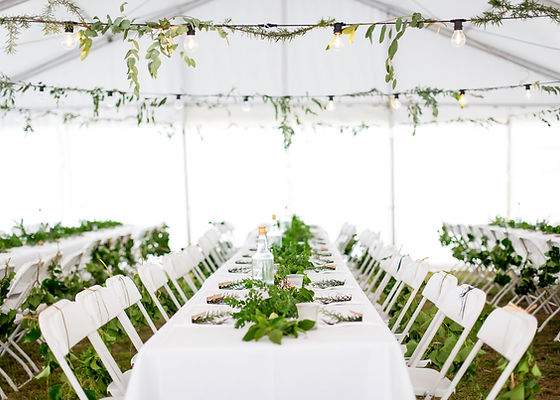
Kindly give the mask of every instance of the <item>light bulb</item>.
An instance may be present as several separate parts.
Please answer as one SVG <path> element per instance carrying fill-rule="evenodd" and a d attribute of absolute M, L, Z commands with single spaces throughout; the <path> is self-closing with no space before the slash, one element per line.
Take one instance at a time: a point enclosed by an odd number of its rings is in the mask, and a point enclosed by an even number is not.
<path fill-rule="evenodd" d="M 243 104 L 242 109 L 243 111 L 248 112 L 251 110 L 251 103 L 250 105 L 248 96 L 245 96 L 243 100 Z"/>
<path fill-rule="evenodd" d="M 342 36 L 342 28 L 344 24 L 339 22 L 338 22 L 334 24 L 334 37 L 332 41 L 331 42 L 331 48 L 335 50 L 339 50 L 343 48 L 344 44 Z"/>
<path fill-rule="evenodd" d="M 186 36 L 183 43 L 184 49 L 191 53 L 194 53 L 198 47 L 198 44 L 195 37 L 195 30 L 193 26 L 191 25 L 188 30 L 186 34 Z"/>
<path fill-rule="evenodd" d="M 530 99 L 532 96 L 531 88 L 529 84 L 525 85 L 525 94 L 527 99 Z"/>
<path fill-rule="evenodd" d="M 399 109 L 401 107 L 401 103 L 399 99 L 399 94 L 395 94 L 393 99 L 392 101 L 392 105 L 393 109 Z"/>
<path fill-rule="evenodd" d="M 45 91 L 45 87 L 44 85 L 40 85 L 39 88 L 39 97 L 43 99 L 47 97 L 47 92 Z"/>
<path fill-rule="evenodd" d="M 176 99 L 174 103 L 174 108 L 179 111 L 180 109 L 181 111 L 184 107 L 184 104 L 181 98 L 181 96 L 182 95 L 178 94 L 176 95 Z"/>
<path fill-rule="evenodd" d="M 108 91 L 106 96 L 105 101 L 106 106 L 111 108 L 115 107 L 117 100 L 116 101 L 116 96 L 113 96 L 113 91 Z"/>
<path fill-rule="evenodd" d="M 72 24 L 67 24 L 65 27 L 65 31 L 62 37 L 61 44 L 66 50 L 71 50 L 75 48 L 77 44 L 78 40 L 77 39 L 77 35 L 74 34 L 74 29 Z"/>
<path fill-rule="evenodd" d="M 329 96 L 328 105 L 327 103 L 326 110 L 329 111 L 333 111 L 335 109 L 334 100 L 334 96 Z"/>
<path fill-rule="evenodd" d="M 341 33 L 340 35 L 339 33 L 335 34 L 335 38 L 332 43 L 332 48 L 335 50 L 339 50 L 343 48 L 344 44 Z"/>
<path fill-rule="evenodd" d="M 463 21 L 465 20 L 458 19 L 457 20 L 453 20 L 454 24 L 454 32 L 451 39 L 451 42 L 454 47 L 462 47 L 464 46 L 466 41 L 466 37 L 463 31 Z"/>
<path fill-rule="evenodd" d="M 458 99 L 460 106 L 461 109 L 463 109 L 467 102 L 466 99 L 465 94 L 465 90 L 460 90 L 459 98 Z"/>

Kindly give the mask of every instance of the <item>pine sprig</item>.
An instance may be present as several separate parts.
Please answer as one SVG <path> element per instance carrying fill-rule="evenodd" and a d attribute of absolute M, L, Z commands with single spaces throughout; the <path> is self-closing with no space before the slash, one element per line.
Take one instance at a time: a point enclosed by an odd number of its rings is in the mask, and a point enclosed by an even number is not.
<path fill-rule="evenodd" d="M 344 280 L 330 279 L 322 279 L 324 280 L 320 280 L 313 282 L 312 281 L 312 286 L 322 289 L 330 288 L 331 287 L 343 286 L 346 282 Z"/>
<path fill-rule="evenodd" d="M 524 0 L 515 4 L 508 0 L 491 0 L 487 3 L 492 7 L 489 11 L 485 11 L 479 16 L 472 17 L 470 20 L 476 26 L 485 26 L 489 24 L 498 26 L 503 24 L 503 20 L 512 18 L 519 19 L 526 19 L 546 17 L 557 23 L 560 23 L 560 11 L 557 7 L 545 5 L 535 0 Z"/>
<path fill-rule="evenodd" d="M 324 322 L 330 325 L 333 325 L 344 322 L 359 322 L 363 320 L 363 315 L 360 313 L 351 310 L 346 314 L 333 311 L 325 309 L 321 309 L 321 313 L 327 317 L 327 319 L 323 319 L 323 323 Z"/>
<path fill-rule="evenodd" d="M 193 316 L 191 317 L 192 323 L 196 324 L 211 325 L 221 325 L 227 322 L 231 318 L 232 312 L 223 310 L 210 310 Z"/>
<path fill-rule="evenodd" d="M 352 295 L 350 294 L 341 294 L 337 293 L 332 295 L 327 296 L 315 297 L 315 300 L 325 305 L 341 302 L 347 302 L 352 300 Z"/>

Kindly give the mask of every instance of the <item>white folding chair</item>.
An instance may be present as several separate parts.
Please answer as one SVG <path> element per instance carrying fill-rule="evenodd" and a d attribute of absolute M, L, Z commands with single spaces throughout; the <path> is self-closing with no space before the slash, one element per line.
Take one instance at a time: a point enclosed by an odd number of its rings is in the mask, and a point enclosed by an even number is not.
<path fill-rule="evenodd" d="M 485 343 L 509 361 L 487 396 L 485 400 L 494 400 L 498 395 L 516 366 L 523 356 L 534 338 L 537 326 L 537 321 L 535 317 L 523 311 L 513 307 L 507 306 L 505 307 L 496 309 L 487 317 L 477 335 L 478 340 L 456 374 L 454 378 L 448 385 L 442 396 L 441 400 L 447 400 L 455 390 L 457 385 L 481 348 Z"/>
<path fill-rule="evenodd" d="M 134 305 L 138 306 L 143 316 L 153 333 L 157 333 L 157 329 L 141 301 L 142 296 L 135 284 L 128 276 L 120 275 L 116 275 L 106 280 L 106 287 L 113 290 L 116 296 L 120 299 L 122 308 L 126 309 Z"/>
<path fill-rule="evenodd" d="M 112 380 L 107 389 L 109 393 L 114 396 L 124 396 L 131 371 L 130 369 L 124 373 L 121 370 L 97 331 L 114 318 L 117 317 L 133 344 L 137 350 L 142 346 L 142 342 L 123 309 L 121 301 L 111 289 L 96 285 L 79 292 L 76 296 L 76 303 L 81 304 L 83 308 L 90 316 L 96 328 L 95 332 L 90 332 L 87 336 L 109 374 Z"/>
<path fill-rule="evenodd" d="M 438 310 L 420 342 L 410 358 L 408 369 L 414 389 L 415 395 L 441 397 L 446 391 L 450 384 L 450 380 L 445 376 L 477 320 L 486 302 L 486 295 L 482 290 L 466 285 L 460 285 L 450 290 L 444 296 L 439 298 L 437 304 Z M 430 368 L 419 368 L 418 364 L 446 317 L 463 327 L 463 331 L 457 341 L 443 365 L 440 371 Z"/>
<path fill-rule="evenodd" d="M 170 288 L 168 284 L 168 279 L 164 271 L 159 265 L 152 263 L 148 263 L 138 266 L 138 272 L 139 276 L 145 288 L 148 292 L 152 300 L 166 321 L 168 321 L 169 317 L 155 294 L 163 288 L 170 297 L 177 310 L 181 308 L 180 304 Z"/>
<path fill-rule="evenodd" d="M 411 291 L 404 306 L 400 311 L 391 329 L 394 334 L 399 327 L 402 321 L 416 296 L 428 273 L 430 267 L 428 263 L 423 260 L 417 260 L 402 267 L 398 274 L 401 281 L 401 286 L 395 294 L 393 298 L 397 299 L 402 289 L 406 287 Z M 388 306 L 388 311 L 390 311 L 394 305 L 394 301 Z"/>
<path fill-rule="evenodd" d="M 198 290 L 198 289 L 191 278 L 190 273 L 193 266 L 192 260 L 187 252 L 181 252 L 177 253 L 173 253 L 167 254 L 161 257 L 162 267 L 185 304 L 188 300 L 186 294 L 177 281 L 182 278 L 195 294 Z"/>
<path fill-rule="evenodd" d="M 220 259 L 213 254 L 214 250 L 213 244 L 207 237 L 203 235 L 198 239 L 198 244 L 204 255 L 206 259 L 202 262 L 212 271 L 216 271 L 222 263 Z"/>
<path fill-rule="evenodd" d="M 433 274 L 430 278 L 421 293 L 422 297 L 402 332 L 395 334 L 400 344 L 407 336 L 413 324 L 427 301 L 429 301 L 437 307 L 438 302 L 440 297 L 442 297 L 446 295 L 448 291 L 457 286 L 457 278 L 453 275 L 443 271 Z"/>
<path fill-rule="evenodd" d="M 66 360 L 66 356 L 72 347 L 92 333 L 96 331 L 96 327 L 93 321 L 81 304 L 67 300 L 61 300 L 39 313 L 39 324 L 41 331 L 43 337 L 75 392 L 80 400 L 88 400 L 88 398 Z"/>
<path fill-rule="evenodd" d="M 195 266 L 192 268 L 198 271 L 204 281 L 206 278 L 206 274 L 202 270 L 201 266 L 205 266 L 204 267 L 210 275 L 213 271 L 204 264 L 205 257 L 200 248 L 196 245 L 189 245 L 185 250 L 189 255 Z"/>

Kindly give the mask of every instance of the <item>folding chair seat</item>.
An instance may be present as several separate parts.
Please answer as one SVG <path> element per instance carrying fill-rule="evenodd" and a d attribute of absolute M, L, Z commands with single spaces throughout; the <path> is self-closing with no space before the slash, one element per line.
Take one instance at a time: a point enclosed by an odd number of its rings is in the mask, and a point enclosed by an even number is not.
<path fill-rule="evenodd" d="M 483 344 L 486 344 L 509 361 L 486 397 L 486 400 L 494 400 L 498 395 L 506 383 L 506 382 L 530 345 L 535 335 L 537 326 L 537 321 L 535 317 L 516 307 L 507 306 L 505 307 L 496 309 L 490 313 L 477 334 L 478 340 L 443 394 L 441 400 L 447 400 L 455 390 L 457 385 L 481 348 Z"/>
<path fill-rule="evenodd" d="M 39 324 L 41 331 L 43 337 L 75 392 L 79 400 L 89 400 L 72 370 L 66 360 L 66 357 L 72 347 L 89 335 L 97 332 L 97 328 L 94 322 L 81 304 L 67 300 L 61 300 L 42 311 L 39 315 Z M 102 399 L 116 399 L 113 397 Z"/>
<path fill-rule="evenodd" d="M 161 267 L 154 263 L 148 263 L 138 266 L 138 273 L 141 281 L 154 303 L 166 321 L 168 321 L 169 317 L 156 295 L 158 291 L 165 290 L 165 293 L 170 296 L 171 299 L 177 310 L 181 308 L 181 306 L 168 284 L 168 279 L 165 273 Z"/>

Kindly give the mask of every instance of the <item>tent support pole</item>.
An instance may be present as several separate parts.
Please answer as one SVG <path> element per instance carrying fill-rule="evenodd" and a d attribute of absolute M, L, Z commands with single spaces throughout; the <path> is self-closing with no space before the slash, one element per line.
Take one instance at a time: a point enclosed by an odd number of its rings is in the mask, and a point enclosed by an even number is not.
<path fill-rule="evenodd" d="M 395 160 L 394 137 L 394 129 L 393 112 L 389 107 L 389 141 L 390 163 L 390 206 L 391 228 L 391 242 L 393 246 L 396 244 L 396 238 L 395 215 Z"/>
<path fill-rule="evenodd" d="M 507 125 L 507 130 L 506 163 L 506 218 L 509 220 L 511 217 L 512 193 L 512 178 L 511 174 L 512 164 L 512 129 L 511 118 L 508 118 Z"/>
<path fill-rule="evenodd" d="M 185 199 L 186 226 L 187 243 L 190 245 L 191 243 L 191 227 L 190 208 L 189 195 L 188 172 L 187 149 L 186 127 L 187 115 L 187 106 L 186 103 L 183 109 L 182 130 L 183 157 L 184 175 Z"/>

